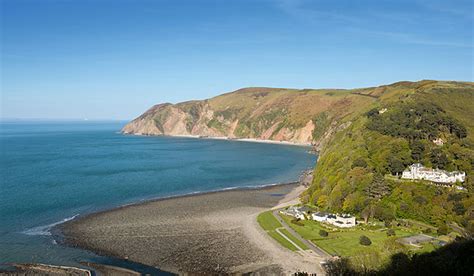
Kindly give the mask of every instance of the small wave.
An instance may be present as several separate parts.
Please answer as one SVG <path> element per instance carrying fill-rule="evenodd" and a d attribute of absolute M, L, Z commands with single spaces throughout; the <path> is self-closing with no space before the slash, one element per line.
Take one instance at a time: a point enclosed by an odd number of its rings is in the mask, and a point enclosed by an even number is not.
<path fill-rule="evenodd" d="M 75 215 L 71 217 L 69 217 L 57 222 L 51 224 L 40 226 L 34 227 L 21 232 L 22 233 L 26 235 L 35 236 L 39 235 L 42 236 L 51 236 L 51 231 L 50 233 L 51 228 L 55 226 L 71 220 L 72 220 L 78 216 L 78 214 Z"/>

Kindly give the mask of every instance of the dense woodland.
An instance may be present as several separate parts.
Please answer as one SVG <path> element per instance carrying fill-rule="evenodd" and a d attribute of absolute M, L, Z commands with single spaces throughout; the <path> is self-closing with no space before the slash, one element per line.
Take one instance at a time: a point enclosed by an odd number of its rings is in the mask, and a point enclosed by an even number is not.
<path fill-rule="evenodd" d="M 365 219 L 374 218 L 390 223 L 397 218 L 414 219 L 438 226 L 441 232 L 449 231 L 452 221 L 474 234 L 474 200 L 472 192 L 474 188 L 473 174 L 474 162 L 474 149 L 472 136 L 472 109 L 462 109 L 470 102 L 474 102 L 474 89 L 436 89 L 413 90 L 409 93 L 395 93 L 379 100 L 365 114 L 352 121 L 351 125 L 338 133 L 321 153 L 315 172 L 315 178 L 304 199 L 309 203 L 328 210 L 356 214 Z M 398 177 L 409 165 L 416 162 L 421 163 L 426 166 L 451 171 L 459 170 L 467 173 L 467 182 L 458 184 L 468 189 L 463 191 L 422 182 L 404 181 Z M 432 141 L 439 138 L 444 142 L 441 146 Z"/>

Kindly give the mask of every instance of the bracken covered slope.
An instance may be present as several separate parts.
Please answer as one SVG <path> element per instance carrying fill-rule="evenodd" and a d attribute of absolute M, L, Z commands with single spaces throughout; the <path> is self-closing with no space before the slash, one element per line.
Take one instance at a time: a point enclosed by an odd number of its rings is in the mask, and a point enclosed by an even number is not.
<path fill-rule="evenodd" d="M 185 102 L 176 104 L 159 104 L 154 106 L 124 127 L 122 131 L 128 134 L 151 135 L 187 135 L 238 138 L 251 138 L 309 144 L 314 143 L 318 144 L 328 138 L 339 123 L 349 121 L 376 101 L 375 97 L 356 94 L 370 92 L 355 90 L 336 90 L 332 89 L 322 90 L 301 90 L 266 88 L 245 88 L 206 100 Z M 377 94 L 377 87 L 367 90 Z"/>

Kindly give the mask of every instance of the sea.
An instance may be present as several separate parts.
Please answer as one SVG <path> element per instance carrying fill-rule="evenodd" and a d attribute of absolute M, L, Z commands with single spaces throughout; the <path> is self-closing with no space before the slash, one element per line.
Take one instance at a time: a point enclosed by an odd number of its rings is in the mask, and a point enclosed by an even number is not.
<path fill-rule="evenodd" d="M 5 268 L 10 263 L 39 263 L 74 266 L 84 262 L 95 262 L 126 267 L 146 273 L 156 274 L 151 268 L 138 264 L 97 255 L 85 250 L 63 246 L 55 240 L 50 231 L 53 226 L 86 214 L 151 199 L 211 191 L 262 186 L 296 181 L 304 170 L 311 169 L 315 164 L 317 156 L 310 153 L 308 147 L 235 141 L 157 136 L 134 136 L 121 134 L 120 129 L 125 125 L 126 121 L 1 121 L 0 129 L 0 268 Z"/>

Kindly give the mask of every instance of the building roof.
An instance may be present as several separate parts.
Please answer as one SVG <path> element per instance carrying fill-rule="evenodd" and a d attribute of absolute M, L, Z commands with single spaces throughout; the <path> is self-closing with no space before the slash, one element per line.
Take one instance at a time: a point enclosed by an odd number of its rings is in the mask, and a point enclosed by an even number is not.
<path fill-rule="evenodd" d="M 322 217 L 328 216 L 328 213 L 326 212 L 317 212 L 313 214 L 320 217 Z"/>
<path fill-rule="evenodd" d="M 310 207 L 306 206 L 302 206 L 298 208 L 299 211 L 304 212 L 312 211 L 312 209 Z"/>
<path fill-rule="evenodd" d="M 346 218 L 351 218 L 354 217 L 349 214 L 343 214 L 339 217 Z"/>

